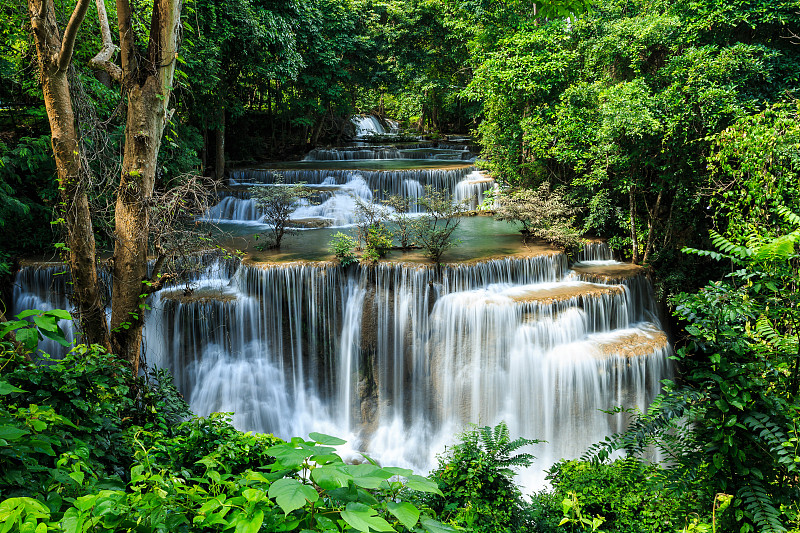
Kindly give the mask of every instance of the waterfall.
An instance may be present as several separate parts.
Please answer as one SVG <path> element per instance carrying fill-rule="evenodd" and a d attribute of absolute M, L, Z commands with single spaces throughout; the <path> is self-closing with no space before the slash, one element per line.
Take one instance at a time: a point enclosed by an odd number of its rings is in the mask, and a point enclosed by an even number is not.
<path fill-rule="evenodd" d="M 539 459 L 520 478 L 530 490 L 543 485 L 543 471 L 559 458 L 580 456 L 589 445 L 625 427 L 626 417 L 601 412 L 619 405 L 644 409 L 659 390 L 660 380 L 671 376 L 669 343 L 650 312 L 654 307 L 645 276 L 638 275 L 619 280 L 570 270 L 565 255 L 554 253 L 449 265 L 437 269 L 423 265 L 386 263 L 344 270 L 333 263 L 244 264 L 229 260 L 201 258 L 189 284 L 170 286 L 153 295 L 145 327 L 144 354 L 147 364 L 171 368 L 178 386 L 199 415 L 219 410 L 235 412 L 234 423 L 240 429 L 274 433 L 284 438 L 317 430 L 346 437 L 352 447 L 388 463 L 425 470 L 435 465 L 435 457 L 469 422 L 492 426 L 504 419 L 514 434 L 548 441 L 531 450 Z M 14 309 L 27 304 L 26 294 L 45 295 L 64 269 L 25 267 L 17 276 L 18 291 Z"/>
<path fill-rule="evenodd" d="M 483 172 L 479 171 L 473 171 L 462 180 L 456 184 L 453 194 L 453 198 L 455 202 L 462 203 L 467 209 L 474 210 L 479 208 L 483 203 L 485 193 L 490 190 L 494 191 L 496 187 L 495 181 Z"/>
<path fill-rule="evenodd" d="M 355 126 L 356 136 L 358 138 L 368 137 L 374 135 L 385 134 L 386 130 L 380 122 L 377 117 L 370 115 L 356 115 L 351 118 L 351 120 Z"/>
<path fill-rule="evenodd" d="M 407 180 L 416 181 L 422 185 L 430 185 L 437 189 L 453 192 L 456 184 L 473 171 L 474 167 L 467 166 L 452 168 L 412 169 L 392 170 L 344 170 L 307 169 L 299 170 L 256 169 L 241 169 L 231 171 L 231 185 L 242 186 L 273 184 L 278 177 L 282 177 L 284 183 L 291 184 L 302 182 L 311 185 L 327 183 L 344 184 L 356 177 L 363 179 L 373 191 L 377 191 L 378 197 L 383 198 L 385 193 L 398 195 L 402 193 L 402 184 Z"/>

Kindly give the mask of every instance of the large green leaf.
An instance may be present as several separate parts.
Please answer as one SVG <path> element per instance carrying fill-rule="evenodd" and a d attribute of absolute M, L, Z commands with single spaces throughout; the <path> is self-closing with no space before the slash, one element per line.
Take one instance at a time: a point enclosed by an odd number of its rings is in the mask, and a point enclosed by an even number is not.
<path fill-rule="evenodd" d="M 428 517 L 423 517 L 419 520 L 421 524 L 427 533 L 458 533 L 458 530 L 448 525 L 435 520 Z"/>
<path fill-rule="evenodd" d="M 353 480 L 356 485 L 363 488 L 372 489 L 376 489 L 384 485 L 386 480 L 394 475 L 377 466 L 369 464 L 360 464 L 358 465 L 347 465 L 347 472 L 353 476 Z"/>
<path fill-rule="evenodd" d="M 18 388 L 5 381 L 0 381 L 0 395 L 7 395 L 12 393 L 21 392 L 27 392 Z"/>
<path fill-rule="evenodd" d="M 369 533 L 371 530 L 384 532 L 395 531 L 389 523 L 381 517 L 377 516 L 377 512 L 369 506 L 359 503 L 348 503 L 344 511 L 340 512 L 342 517 L 348 525 L 364 533 Z"/>
<path fill-rule="evenodd" d="M 19 440 L 23 436 L 29 434 L 29 431 L 12 426 L 4 425 L 0 427 L 0 439 L 11 441 Z"/>
<path fill-rule="evenodd" d="M 325 465 L 312 469 L 311 476 L 315 483 L 325 490 L 331 490 L 348 486 L 348 482 L 353 479 L 352 475 L 342 469 L 340 465 Z"/>
<path fill-rule="evenodd" d="M 388 511 L 392 514 L 409 530 L 413 529 L 417 523 L 419 518 L 420 512 L 413 504 L 406 502 L 397 503 L 390 500 L 387 504 Z"/>
<path fill-rule="evenodd" d="M 318 493 L 312 487 L 305 485 L 294 479 L 286 478 L 277 481 L 270 486 L 268 495 L 274 499 L 287 516 L 291 512 L 304 506 L 307 501 L 312 502 L 316 502 L 319 497 Z"/>
<path fill-rule="evenodd" d="M 341 445 L 346 444 L 346 441 L 336 437 L 316 432 L 311 432 L 313 433 L 309 433 L 309 438 L 313 439 L 317 443 L 325 445 Z"/>
<path fill-rule="evenodd" d="M 427 493 L 433 493 L 444 496 L 438 487 L 437 483 L 427 478 L 417 475 L 412 475 L 407 477 L 406 486 L 407 488 Z"/>

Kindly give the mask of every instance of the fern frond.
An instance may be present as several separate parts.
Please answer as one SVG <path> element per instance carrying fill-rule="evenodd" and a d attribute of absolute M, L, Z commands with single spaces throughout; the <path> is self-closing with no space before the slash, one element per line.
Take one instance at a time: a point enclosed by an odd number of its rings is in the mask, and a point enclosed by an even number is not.
<path fill-rule="evenodd" d="M 742 260 L 751 256 L 755 253 L 751 248 L 734 244 L 729 240 L 714 230 L 710 230 L 709 233 L 712 239 L 712 242 L 717 249 L 737 259 Z"/>
<path fill-rule="evenodd" d="M 738 492 L 738 496 L 742 499 L 745 508 L 752 516 L 753 522 L 758 526 L 758 530 L 764 533 L 775 533 L 787 531 L 781 522 L 781 513 L 775 506 L 772 499 L 763 486 L 759 481 L 751 478 L 749 484 L 741 488 Z"/>
<path fill-rule="evenodd" d="M 781 216 L 789 223 L 800 228 L 800 216 L 796 214 L 785 206 L 781 205 L 776 208 L 777 213 Z"/>
<path fill-rule="evenodd" d="M 745 418 L 743 422 L 757 435 L 766 443 L 770 453 L 776 458 L 778 463 L 784 467 L 787 473 L 793 473 L 798 471 L 799 466 L 795 459 L 794 450 L 788 437 L 781 426 L 772 421 L 768 415 L 764 413 L 756 413 Z"/>
<path fill-rule="evenodd" d="M 800 231 L 796 231 L 789 234 L 778 237 L 763 244 L 755 251 L 755 259 L 759 261 L 785 261 L 790 259 L 795 253 L 795 246 L 800 240 Z"/>

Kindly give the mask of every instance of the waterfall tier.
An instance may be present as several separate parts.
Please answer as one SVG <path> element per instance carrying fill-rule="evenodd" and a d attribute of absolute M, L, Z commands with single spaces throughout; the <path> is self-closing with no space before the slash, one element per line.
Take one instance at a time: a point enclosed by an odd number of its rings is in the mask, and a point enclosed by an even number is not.
<path fill-rule="evenodd" d="M 548 441 L 532 451 L 539 459 L 521 478 L 531 489 L 543 483 L 542 471 L 561 457 L 575 457 L 606 435 L 625 428 L 626 416 L 601 413 L 618 405 L 643 409 L 659 390 L 660 380 L 670 376 L 669 345 L 653 314 L 654 305 L 643 276 L 629 277 L 626 282 L 583 280 L 560 253 L 433 267 L 387 263 L 344 270 L 332 263 L 246 264 L 207 260 L 190 283 L 166 288 L 154 294 L 146 321 L 144 353 L 147 364 L 171 368 L 178 386 L 198 414 L 232 410 L 236 427 L 288 437 L 318 430 L 348 438 L 352 446 L 386 462 L 424 470 L 435 465 L 435 455 L 471 422 L 487 426 L 505 420 L 513 433 Z M 34 303 L 23 295 L 47 293 L 59 269 L 27 267 L 17 277 L 19 289 L 15 310 Z"/>

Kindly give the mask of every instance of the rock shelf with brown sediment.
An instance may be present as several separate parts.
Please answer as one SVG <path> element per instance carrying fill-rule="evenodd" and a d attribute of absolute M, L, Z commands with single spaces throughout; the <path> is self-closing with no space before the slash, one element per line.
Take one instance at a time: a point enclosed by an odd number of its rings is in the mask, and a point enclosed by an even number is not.
<path fill-rule="evenodd" d="M 580 276 L 582 280 L 589 281 L 607 282 L 627 279 L 638 276 L 646 272 L 646 269 L 642 266 L 630 263 L 613 262 L 578 262 L 572 265 L 572 269 Z"/>
<path fill-rule="evenodd" d="M 591 340 L 595 342 L 595 348 L 600 355 L 607 357 L 618 356 L 627 358 L 644 357 L 669 348 L 668 336 L 653 324 L 649 324 L 640 327 L 597 336 Z"/>
<path fill-rule="evenodd" d="M 601 297 L 607 295 L 621 295 L 625 292 L 623 286 L 598 284 L 586 282 L 574 282 L 545 287 L 531 287 L 509 296 L 515 303 L 533 303 L 544 304 L 580 298 L 592 298 Z"/>
<path fill-rule="evenodd" d="M 213 288 L 201 288 L 199 289 L 164 289 L 160 294 L 162 300 L 174 301 L 181 304 L 214 302 L 227 303 L 235 302 L 238 299 L 235 293 L 223 289 Z"/>

